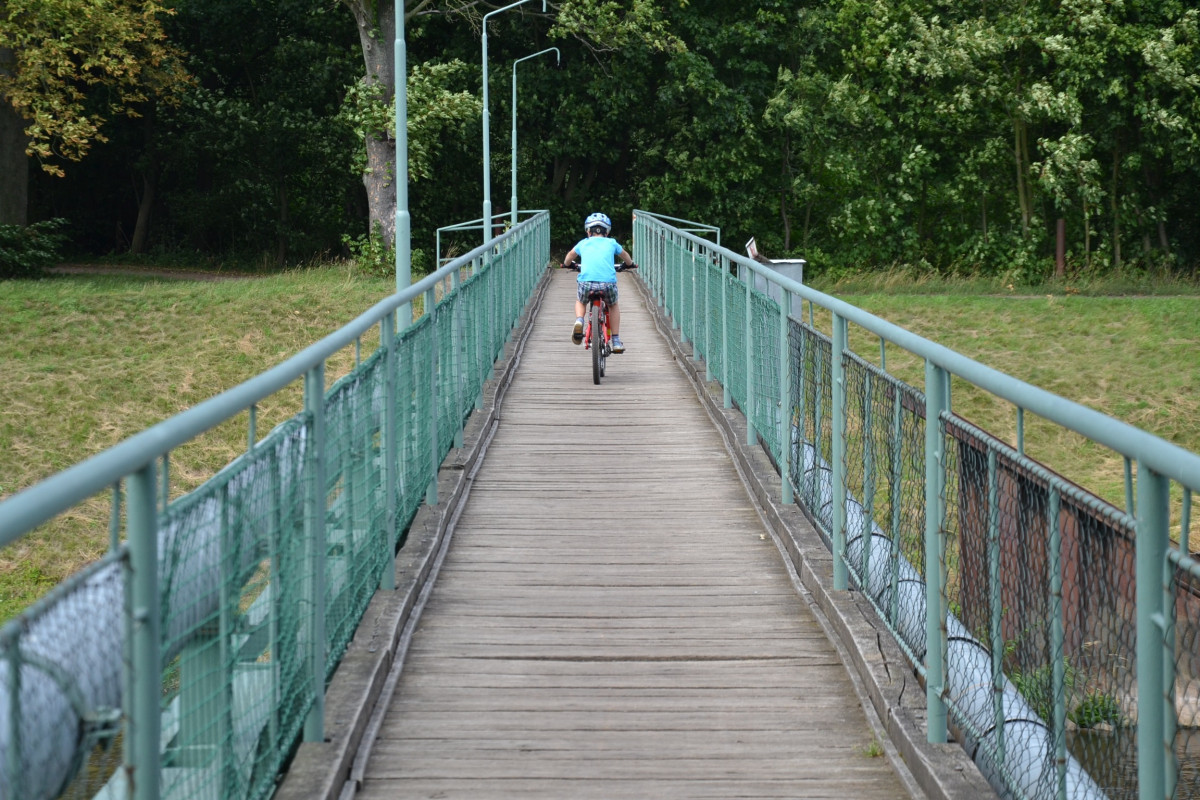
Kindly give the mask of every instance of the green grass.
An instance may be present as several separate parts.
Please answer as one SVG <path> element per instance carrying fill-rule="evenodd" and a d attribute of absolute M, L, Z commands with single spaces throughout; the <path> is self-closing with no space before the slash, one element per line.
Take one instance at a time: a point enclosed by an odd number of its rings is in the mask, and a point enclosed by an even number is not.
<path fill-rule="evenodd" d="M 0 499 L 27 487 L 274 366 L 342 326 L 393 292 L 394 280 L 357 277 L 345 267 L 328 267 L 255 278 L 210 282 L 118 276 L 56 277 L 35 281 L 0 281 Z M 104 552 L 108 542 L 108 493 L 87 501 L 0 552 L 0 619 L 8 618 L 49 587 Z M 170 468 L 173 496 L 189 491 L 220 469 L 247 445 L 247 414 L 171 453 Z M 258 409 L 257 428 L 260 436 L 301 409 L 302 389 L 299 382 L 263 402 Z M 331 383 L 354 366 L 352 347 L 328 363 L 327 380 Z M 376 344 L 366 336 L 362 353 L 369 354 Z"/>
<path fill-rule="evenodd" d="M 395 290 L 391 278 L 364 278 L 339 265 L 266 276 L 213 282 L 167 280 L 144 276 L 77 276 L 0 283 L 0 496 L 7 496 L 268 369 L 345 324 Z M 1133 282 L 1115 281 L 1107 295 L 1103 285 L 1044 287 L 1037 293 L 983 281 L 932 281 L 884 273 L 817 287 L 995 368 L 1153 432 L 1194 452 L 1200 447 L 1200 288 L 1175 281 L 1168 292 L 1123 295 Z M 0 619 L 9 617 L 50 586 L 103 553 L 108 543 L 108 495 L 90 500 L 0 552 Z M 1026 415 L 1026 451 L 1068 477 L 1120 505 L 1123 495 L 1123 461 L 1113 454 Z M 172 492 L 175 496 L 194 488 L 235 457 L 247 444 L 244 416 L 171 453 Z M 1015 443 L 1015 409 L 955 382 L 955 410 L 1001 438 Z M 260 436 L 301 408 L 299 384 L 265 401 L 257 411 Z M 923 386 L 923 365 L 889 347 L 888 368 L 917 387 Z M 334 359 L 326 369 L 329 384 L 353 367 L 351 348 Z M 860 353 L 878 359 L 878 343 L 852 328 L 852 344 Z M 364 355 L 376 345 L 367 339 Z"/>
<path fill-rule="evenodd" d="M 895 282 L 887 291 L 877 282 L 861 279 L 857 282 L 814 287 L 1009 375 L 1143 429 L 1188 450 L 1200 453 L 1200 287 L 1176 281 L 1165 294 L 1118 294 L 1129 285 L 1123 280 L 1112 285 L 1113 294 L 1103 294 L 1101 284 L 1088 286 L 1088 293 L 1045 286 L 1039 294 L 969 281 L 943 282 L 944 291 L 936 294 L 927 281 L 916 288 Z M 1047 421 L 1025 414 L 1025 452 L 1115 505 L 1124 506 L 1124 461 L 1121 456 Z M 955 378 L 952 391 L 955 412 L 1014 446 L 1017 439 L 1017 411 L 1012 405 Z M 924 384 L 924 364 L 893 345 L 887 349 L 887 370 L 920 389 Z M 876 337 L 851 325 L 851 347 L 877 364 L 880 346 Z M 1200 546 L 1200 524 L 1193 513 L 1191 536 L 1193 550 Z M 817 328 L 829 331 L 828 318 L 817 311 Z"/>

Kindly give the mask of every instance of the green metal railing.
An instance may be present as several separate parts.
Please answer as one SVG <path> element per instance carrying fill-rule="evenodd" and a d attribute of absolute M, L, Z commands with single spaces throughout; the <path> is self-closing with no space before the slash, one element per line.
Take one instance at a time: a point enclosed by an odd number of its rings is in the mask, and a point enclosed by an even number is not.
<path fill-rule="evenodd" d="M 100 560 L 58 586 L 0 631 L 0 798 L 106 797 L 161 798 L 266 798 L 297 740 L 323 740 L 324 690 L 375 590 L 394 588 L 395 552 L 420 504 L 437 502 L 437 472 L 444 455 L 461 440 L 465 420 L 482 402 L 484 382 L 549 261 L 550 215 L 542 212 L 374 307 L 340 330 L 263 374 L 0 503 L 0 545 L 9 545 L 42 523 L 100 492 L 111 491 L 110 551 Z M 249 410 L 248 450 L 194 491 L 168 504 L 170 452 L 219 424 Z M 257 406 L 298 379 L 304 382 L 304 407 L 260 440 L 255 429 Z M 326 360 L 353 345 L 356 368 L 325 391 Z M 423 295 L 425 313 L 407 329 L 396 332 L 396 311 Z M 379 326 L 379 348 L 362 359 L 362 336 Z"/>
<path fill-rule="evenodd" d="M 871 600 L 926 683 L 929 741 L 944 742 L 951 724 L 1001 795 L 1019 797 L 1198 797 L 1200 734 L 1200 564 L 1187 550 L 1192 492 L 1200 486 L 1200 457 L 1126 424 L 1002 374 L 690 233 L 647 211 L 634 214 L 634 251 L 649 289 L 711 379 L 721 382 L 726 408 L 736 405 L 746 418 L 746 443 L 763 446 L 781 472 L 783 503 L 799 502 L 833 549 L 835 590 L 853 583 Z M 1121 455 L 1126 462 L 1127 507 L 1116 508 L 1023 454 L 1025 410 Z M 1013 448 L 952 413 L 951 376 L 1013 404 L 1018 418 L 1018 446 Z M 923 392 L 887 373 L 887 348 L 907 350 L 925 362 Z M 878 358 L 863 357 L 849 348 L 850 324 L 879 339 Z M 827 333 L 814 328 L 815 307 L 830 321 Z M 808 322 L 787 312 L 808 302 Z M 780 301 L 754 289 L 765 278 Z"/>

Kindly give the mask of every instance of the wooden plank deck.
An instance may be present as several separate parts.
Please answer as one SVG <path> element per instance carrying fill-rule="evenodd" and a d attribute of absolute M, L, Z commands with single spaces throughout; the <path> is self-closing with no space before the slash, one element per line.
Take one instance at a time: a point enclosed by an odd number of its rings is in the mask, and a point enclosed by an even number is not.
<path fill-rule="evenodd" d="M 887 758 L 873 756 L 873 734 L 837 652 L 795 589 L 713 426 L 653 325 L 638 287 L 622 275 L 622 333 L 629 352 L 612 358 L 602 386 L 592 385 L 589 354 L 569 341 L 575 273 L 558 272 L 554 278 L 501 411 L 501 419 L 415 634 L 357 797 L 367 800 L 403 798 L 909 798 L 910 792 Z"/>

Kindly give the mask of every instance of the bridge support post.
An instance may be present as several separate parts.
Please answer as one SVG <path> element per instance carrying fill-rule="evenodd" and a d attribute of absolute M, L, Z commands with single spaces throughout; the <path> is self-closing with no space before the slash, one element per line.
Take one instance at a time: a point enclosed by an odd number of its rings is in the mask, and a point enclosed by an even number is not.
<path fill-rule="evenodd" d="M 944 696 L 946 639 L 944 516 L 945 465 L 944 461 L 945 439 L 942 430 L 941 413 L 947 410 L 949 376 L 944 369 L 927 360 L 925 367 L 926 416 L 925 423 L 925 503 L 926 661 L 927 739 L 930 743 L 945 743 L 947 736 L 947 709 Z"/>

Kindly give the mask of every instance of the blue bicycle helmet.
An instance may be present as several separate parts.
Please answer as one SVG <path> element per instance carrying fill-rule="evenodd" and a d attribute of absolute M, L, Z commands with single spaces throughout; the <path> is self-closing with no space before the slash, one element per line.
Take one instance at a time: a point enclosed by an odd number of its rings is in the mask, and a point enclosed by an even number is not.
<path fill-rule="evenodd" d="M 584 226 L 585 232 L 590 232 L 593 227 L 601 227 L 606 235 L 610 231 L 612 226 L 610 218 L 606 215 L 600 212 L 596 212 L 591 214 L 586 218 Z"/>

